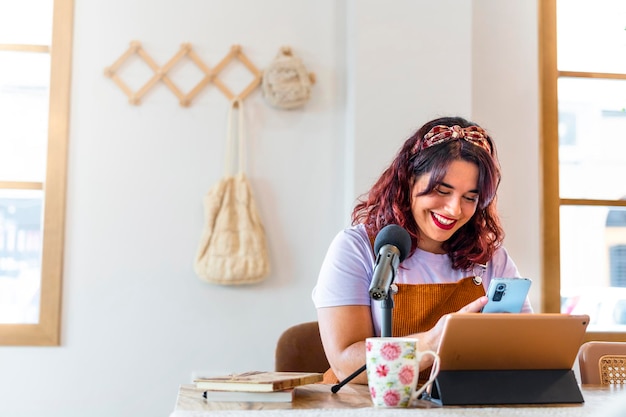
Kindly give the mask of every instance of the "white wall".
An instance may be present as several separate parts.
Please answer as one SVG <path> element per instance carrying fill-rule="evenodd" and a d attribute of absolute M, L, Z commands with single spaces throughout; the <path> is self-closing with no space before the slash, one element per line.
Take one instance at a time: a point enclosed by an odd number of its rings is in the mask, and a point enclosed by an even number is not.
<path fill-rule="evenodd" d="M 531 302 L 537 312 L 541 306 L 541 259 L 540 208 L 541 186 L 539 156 L 538 32 L 537 3 L 528 1 L 473 0 L 472 59 L 472 116 L 474 120 L 487 128 L 496 140 L 503 178 L 499 193 L 499 209 L 506 234 L 505 245 L 513 257 L 522 275 L 533 279 L 530 294 Z"/>
<path fill-rule="evenodd" d="M 538 222 L 536 6 L 529 1 L 465 0 L 396 0 L 392 3 L 375 0 L 252 0 L 172 1 L 76 0 L 62 334 L 61 347 L 4 347 L 0 356 L 0 416 L 166 416 L 173 410 L 178 384 L 190 382 L 193 371 L 232 371 L 274 368 L 273 349 L 280 332 L 290 325 L 317 317 L 309 295 L 330 239 L 348 222 L 355 196 L 364 193 L 409 134 L 429 118 L 456 113 L 482 122 L 497 138 L 505 175 L 500 202 L 508 235 L 506 243 L 524 273 L 540 285 Z M 268 235 L 272 264 L 272 275 L 260 285 L 233 288 L 204 284 L 193 274 L 192 263 L 203 224 L 202 197 L 222 174 L 226 131 L 227 101 L 215 87 L 206 88 L 189 109 L 181 107 L 162 83 L 148 93 L 140 106 L 131 106 L 118 88 L 102 74 L 127 48 L 131 40 L 139 40 L 156 62 L 163 64 L 187 41 L 207 64 L 215 65 L 235 43 L 242 45 L 247 56 L 263 69 L 283 45 L 290 45 L 317 77 L 311 101 L 302 110 L 282 111 L 267 106 L 258 90 L 245 103 L 248 136 L 249 174 Z M 171 77 L 187 90 L 194 85 L 192 69 L 176 69 Z M 147 73 L 137 63 L 126 69 L 127 80 L 139 86 Z M 235 73 L 233 83 L 243 79 Z"/>
<path fill-rule="evenodd" d="M 352 87 L 347 100 L 351 105 L 348 121 L 354 143 L 354 192 L 359 195 L 367 191 L 394 157 L 403 142 L 425 122 L 439 116 L 452 115 L 471 116 L 471 1 L 448 0 L 435 2 L 407 0 L 393 2 L 393 7 L 384 7 L 380 0 L 355 1 L 351 3 L 348 18 L 354 23 L 348 45 L 350 53 L 348 84 Z"/>

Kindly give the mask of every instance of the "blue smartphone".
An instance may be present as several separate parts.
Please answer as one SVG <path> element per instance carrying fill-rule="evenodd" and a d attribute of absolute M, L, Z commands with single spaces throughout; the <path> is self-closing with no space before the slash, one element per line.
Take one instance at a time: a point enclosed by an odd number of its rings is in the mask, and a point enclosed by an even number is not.
<path fill-rule="evenodd" d="M 527 278 L 493 278 L 490 283 L 487 293 L 488 298 L 488 302 L 482 309 L 482 313 L 520 313 L 528 294 L 532 281 Z"/>

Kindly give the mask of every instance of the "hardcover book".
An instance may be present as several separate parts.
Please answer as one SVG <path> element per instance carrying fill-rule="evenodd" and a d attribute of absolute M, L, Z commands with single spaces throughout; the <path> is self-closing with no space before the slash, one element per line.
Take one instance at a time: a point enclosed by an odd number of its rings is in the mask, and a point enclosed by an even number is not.
<path fill-rule="evenodd" d="M 264 392 L 229 391 L 224 391 L 210 390 L 204 391 L 203 396 L 208 402 L 292 402 L 295 395 L 295 389 L 287 389 L 278 391 Z"/>
<path fill-rule="evenodd" d="M 198 378 L 194 380 L 197 388 L 208 390 L 231 391 L 266 392 L 286 390 L 298 386 L 321 382 L 323 378 L 323 373 L 299 372 L 252 371 L 244 373 L 221 376 Z"/>

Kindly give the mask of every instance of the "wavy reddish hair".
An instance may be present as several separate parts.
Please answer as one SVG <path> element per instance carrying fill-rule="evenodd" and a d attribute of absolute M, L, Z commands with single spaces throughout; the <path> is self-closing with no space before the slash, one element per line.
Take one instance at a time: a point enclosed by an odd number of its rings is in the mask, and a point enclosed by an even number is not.
<path fill-rule="evenodd" d="M 423 126 L 403 144 L 391 164 L 383 173 L 367 194 L 360 197 L 352 213 L 352 225 L 363 223 L 369 235 L 374 238 L 385 225 L 396 224 L 408 230 L 412 240 L 411 253 L 415 252 L 420 236 L 420 232 L 412 214 L 411 205 L 411 190 L 417 178 L 425 174 L 431 175 L 429 184 L 420 195 L 429 194 L 442 182 L 452 161 L 461 160 L 473 163 L 478 167 L 478 183 L 479 197 L 476 211 L 472 218 L 449 239 L 442 244 L 451 259 L 453 268 L 467 270 L 478 264 L 486 264 L 492 257 L 496 249 L 502 245 L 504 234 L 496 208 L 496 196 L 501 176 L 495 145 L 490 137 L 486 136 L 491 148 L 491 153 L 481 147 L 464 140 L 452 140 L 422 149 L 420 148 L 425 136 L 433 127 L 438 125 L 467 127 L 479 125 L 459 117 L 445 117 L 430 121 Z M 412 154 L 412 149 L 417 149 L 416 153 Z"/>

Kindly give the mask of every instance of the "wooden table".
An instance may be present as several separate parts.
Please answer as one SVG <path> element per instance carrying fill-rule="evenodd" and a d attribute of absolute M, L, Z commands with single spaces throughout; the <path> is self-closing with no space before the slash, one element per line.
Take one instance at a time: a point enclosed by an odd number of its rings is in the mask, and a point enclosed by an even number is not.
<path fill-rule="evenodd" d="M 175 409 L 170 417 L 216 417 L 220 416 L 239 417 L 260 417 L 265 416 L 304 417 L 332 416 L 351 417 L 381 417 L 381 409 L 373 407 L 367 387 L 363 385 L 349 384 L 345 386 L 336 394 L 330 392 L 331 385 L 319 384 L 312 384 L 296 388 L 296 395 L 293 402 L 283 403 L 251 403 L 207 402 L 202 396 L 203 390 L 196 389 L 194 385 L 182 385 L 179 390 Z M 470 407 L 448 406 L 442 407 L 430 402 L 422 401 L 410 410 L 389 408 L 384 409 L 384 417 L 407 417 L 407 413 L 440 417 L 484 417 L 488 416 L 511 417 L 619 417 L 626 415 L 626 389 L 621 386 L 582 386 L 582 392 L 585 400 L 584 404 L 507 406 L 474 406 Z M 620 413 L 612 414 L 613 409 L 621 409 Z"/>

